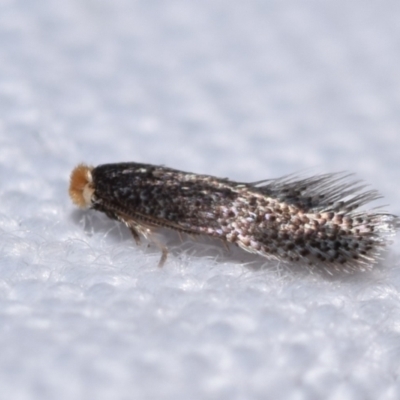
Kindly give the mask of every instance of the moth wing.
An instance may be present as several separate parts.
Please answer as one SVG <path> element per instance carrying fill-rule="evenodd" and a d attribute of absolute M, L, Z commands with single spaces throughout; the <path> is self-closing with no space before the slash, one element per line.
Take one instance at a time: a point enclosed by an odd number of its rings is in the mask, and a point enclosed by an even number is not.
<path fill-rule="evenodd" d="M 288 175 L 281 178 L 262 181 L 251 183 L 250 186 L 259 189 L 262 193 L 286 202 L 305 210 L 317 210 L 322 211 L 335 210 L 339 208 L 344 211 L 350 211 L 359 207 L 364 204 L 378 199 L 382 197 L 376 190 L 363 190 L 367 185 L 358 180 L 351 179 L 352 174 L 348 174 L 343 172 L 323 174 L 305 178 L 298 175 Z"/>

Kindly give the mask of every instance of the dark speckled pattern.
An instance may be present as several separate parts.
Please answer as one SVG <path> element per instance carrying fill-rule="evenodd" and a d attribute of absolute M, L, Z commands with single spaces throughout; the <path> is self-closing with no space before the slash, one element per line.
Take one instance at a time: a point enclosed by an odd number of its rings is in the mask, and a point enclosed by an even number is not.
<path fill-rule="evenodd" d="M 361 206 L 380 197 L 375 190 L 364 191 L 364 186 L 341 173 L 320 175 L 305 179 L 296 178 L 295 176 L 255 183 L 240 183 L 205 175 L 199 175 L 153 165 L 134 163 L 103 164 L 92 170 L 94 193 L 92 200 L 92 208 L 105 212 L 111 217 L 123 221 L 138 237 L 139 233 L 149 236 L 153 226 L 161 226 L 192 234 L 204 234 L 235 244 L 247 251 L 267 257 L 290 262 L 304 262 L 310 265 L 321 264 L 326 269 L 364 269 L 373 265 L 385 243 L 385 237 L 394 233 L 397 217 L 383 212 L 368 212 L 360 211 Z"/>

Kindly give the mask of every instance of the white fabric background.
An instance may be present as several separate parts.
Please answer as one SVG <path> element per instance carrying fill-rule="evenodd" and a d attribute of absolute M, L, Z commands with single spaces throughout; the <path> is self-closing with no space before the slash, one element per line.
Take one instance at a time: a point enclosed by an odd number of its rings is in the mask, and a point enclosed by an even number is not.
<path fill-rule="evenodd" d="M 328 399 L 400 399 L 400 279 L 399 246 L 395 241 L 385 258 L 372 273 L 341 275 L 331 279 L 289 267 L 283 268 L 237 251 L 227 254 L 221 246 L 205 241 L 180 245 L 173 234 L 166 237 L 172 242 L 171 254 L 163 269 L 156 268 L 160 253 L 154 247 L 136 246 L 125 228 L 94 212 L 77 211 L 67 196 L 69 173 L 82 160 L 95 165 L 107 162 L 134 161 L 161 164 L 180 169 L 248 181 L 270 178 L 301 170 L 352 171 L 383 193 L 388 210 L 400 215 L 399 169 L 400 165 L 400 3 L 394 0 L 352 1 L 205 0 L 201 1 L 113 0 L 1 0 L 0 13 L 0 399 L 45 399 Z"/>

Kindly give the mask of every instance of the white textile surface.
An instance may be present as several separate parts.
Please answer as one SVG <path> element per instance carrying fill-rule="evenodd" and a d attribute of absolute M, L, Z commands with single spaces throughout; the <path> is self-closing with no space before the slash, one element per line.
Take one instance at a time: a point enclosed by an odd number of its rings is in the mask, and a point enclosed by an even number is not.
<path fill-rule="evenodd" d="M 129 399 L 229 399 L 314 400 L 400 399 L 400 249 L 395 237 L 385 257 L 372 272 L 338 275 L 332 278 L 260 259 L 207 240 L 181 243 L 174 233 L 163 232 L 172 249 L 164 268 L 158 268 L 159 250 L 151 245 L 136 246 L 126 228 L 93 211 L 77 211 L 67 194 L 70 170 L 81 161 L 96 165 L 108 162 L 133 161 L 157 164 L 244 181 L 255 181 L 301 171 L 308 173 L 350 171 L 383 193 L 387 211 L 400 215 L 400 2 L 395 0 L 350 1 L 210 0 L 195 1 L 173 0 L 1 0 L 0 13 L 0 400 Z"/>

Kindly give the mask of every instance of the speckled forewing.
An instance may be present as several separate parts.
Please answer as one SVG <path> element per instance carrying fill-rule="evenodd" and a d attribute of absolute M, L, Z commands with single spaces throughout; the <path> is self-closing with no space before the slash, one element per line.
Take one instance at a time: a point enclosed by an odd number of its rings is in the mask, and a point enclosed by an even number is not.
<path fill-rule="evenodd" d="M 347 176 L 340 174 L 321 175 L 305 179 L 286 178 L 254 184 L 244 184 L 205 175 L 199 175 L 147 164 L 131 163 L 101 165 L 92 171 L 94 190 L 93 207 L 123 221 L 130 227 L 134 225 L 163 226 L 189 233 L 209 235 L 236 244 L 245 250 L 281 260 L 315 262 L 327 262 L 334 266 L 345 264 L 350 267 L 364 265 L 375 261 L 384 242 L 384 236 L 393 233 L 396 218 L 390 214 L 358 211 L 360 206 L 379 197 L 376 191 L 365 191 L 357 182 L 347 181 Z"/>
<path fill-rule="evenodd" d="M 157 225 L 164 226 L 173 225 L 174 228 L 193 233 L 206 233 L 212 229 L 217 230 L 220 226 L 220 211 L 232 204 L 239 195 L 236 183 L 225 180 L 219 180 L 210 176 L 192 174 L 167 168 L 137 163 L 118 164 L 102 165 L 96 168 L 92 172 L 95 189 L 95 208 L 100 209 L 104 207 L 121 211 L 135 219 L 148 219 Z"/>

